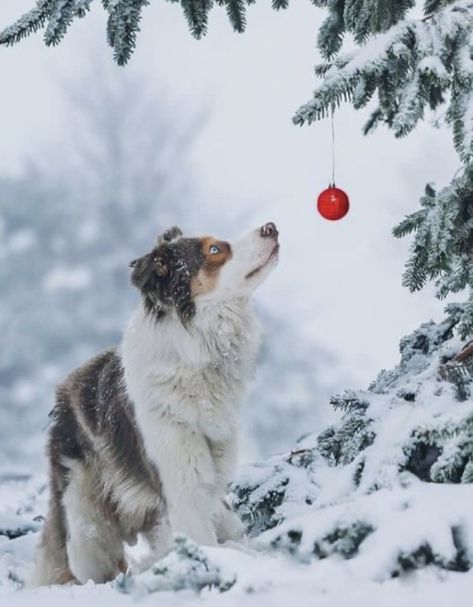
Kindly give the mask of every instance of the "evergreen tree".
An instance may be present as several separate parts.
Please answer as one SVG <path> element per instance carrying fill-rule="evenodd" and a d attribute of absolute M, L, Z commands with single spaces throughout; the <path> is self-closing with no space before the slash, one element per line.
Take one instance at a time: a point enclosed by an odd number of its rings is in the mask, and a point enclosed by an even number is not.
<path fill-rule="evenodd" d="M 470 532 L 473 471 L 473 378 L 472 343 L 456 354 L 461 343 L 459 324 L 464 313 L 464 305 L 448 306 L 446 319 L 440 323 L 427 322 L 401 341 L 401 361 L 394 370 L 382 371 L 367 390 L 350 390 L 331 398 L 331 404 L 340 414 L 340 420 L 319 433 L 302 438 L 292 452 L 245 468 L 233 488 L 233 503 L 245 522 L 250 535 L 258 536 L 258 544 L 287 552 L 305 562 L 334 555 L 358 560 L 360 569 L 373 568 L 376 579 L 397 576 L 406 571 L 430 565 L 463 572 L 473 567 L 473 537 Z"/>

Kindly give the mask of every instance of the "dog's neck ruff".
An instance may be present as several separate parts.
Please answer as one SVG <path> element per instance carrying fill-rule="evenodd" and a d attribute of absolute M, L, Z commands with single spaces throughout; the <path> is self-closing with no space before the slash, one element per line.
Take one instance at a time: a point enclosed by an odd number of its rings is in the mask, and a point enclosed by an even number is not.
<path fill-rule="evenodd" d="M 135 407 L 138 422 L 141 426 L 152 423 L 160 418 L 191 425 L 213 440 L 222 440 L 237 429 L 238 407 L 256 352 L 259 339 L 259 331 L 253 314 L 246 299 L 235 299 L 224 302 L 200 302 L 197 306 L 197 312 L 191 323 L 185 328 L 175 314 L 169 314 L 158 321 L 140 305 L 133 315 L 124 336 L 122 344 L 122 354 L 127 392 Z"/>

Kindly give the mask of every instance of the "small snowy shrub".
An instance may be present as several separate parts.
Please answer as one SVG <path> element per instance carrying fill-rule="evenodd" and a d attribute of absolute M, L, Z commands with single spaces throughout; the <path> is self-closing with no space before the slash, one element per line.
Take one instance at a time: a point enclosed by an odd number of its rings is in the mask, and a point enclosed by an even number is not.
<path fill-rule="evenodd" d="M 233 575 L 224 574 L 218 566 L 212 563 L 206 553 L 193 542 L 184 536 L 177 536 L 173 550 L 165 557 L 145 572 L 137 575 L 131 575 L 121 574 L 114 583 L 115 588 L 121 592 L 140 595 L 163 591 L 177 591 L 189 589 L 199 592 L 205 588 L 215 588 L 220 592 L 224 592 L 230 589 L 236 581 Z"/>

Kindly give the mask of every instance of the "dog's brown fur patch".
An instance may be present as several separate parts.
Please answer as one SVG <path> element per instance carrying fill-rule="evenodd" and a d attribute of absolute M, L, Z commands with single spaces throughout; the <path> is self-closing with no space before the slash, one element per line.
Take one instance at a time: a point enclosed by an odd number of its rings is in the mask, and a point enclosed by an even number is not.
<path fill-rule="evenodd" d="M 192 278 L 191 283 L 191 293 L 193 297 L 211 292 L 216 286 L 220 269 L 232 258 L 232 252 L 231 247 L 228 242 L 218 240 L 209 236 L 200 238 L 201 247 L 204 258 L 204 262 L 197 275 Z M 211 253 L 211 246 L 216 246 L 221 251 L 218 253 Z"/>
<path fill-rule="evenodd" d="M 88 489 L 83 496 L 84 501 L 90 500 L 104 524 L 97 527 L 97 543 L 102 546 L 111 533 L 123 542 L 133 543 L 138 533 L 149 534 L 163 519 L 166 507 L 164 495 L 158 471 L 146 456 L 141 435 L 136 425 L 133 406 L 125 393 L 122 361 L 117 351 L 110 348 L 72 373 L 58 389 L 56 404 L 53 410 L 48 449 L 50 462 L 50 504 L 40 543 L 36 574 L 32 585 L 66 583 L 78 577 L 70 566 L 66 545 L 72 540 L 63 499 L 72 482 L 87 482 Z M 95 581 L 107 581 L 128 568 L 122 552 L 118 549 L 115 569 L 108 571 L 97 571 L 97 577 L 91 576 Z M 110 545 L 110 553 L 115 549 Z M 129 498 L 124 501 L 125 493 Z"/>

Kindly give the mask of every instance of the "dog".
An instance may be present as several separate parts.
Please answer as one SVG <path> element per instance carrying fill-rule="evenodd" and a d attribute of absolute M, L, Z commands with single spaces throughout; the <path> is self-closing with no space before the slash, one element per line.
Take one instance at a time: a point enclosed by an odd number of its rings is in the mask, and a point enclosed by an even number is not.
<path fill-rule="evenodd" d="M 182 533 L 200 544 L 211 545 L 243 537 L 242 523 L 225 502 L 225 494 L 236 460 L 240 402 L 256 355 L 259 331 L 248 298 L 277 264 L 279 252 L 278 233 L 275 223 L 267 223 L 233 244 L 210 237 L 188 238 L 176 227 L 164 233 L 150 252 L 131 262 L 131 282 L 141 293 L 140 303 L 131 318 L 119 347 L 107 350 L 71 373 L 57 391 L 48 443 L 50 491 L 49 508 L 42 531 L 32 585 L 109 581 L 128 569 L 123 547 L 135 544 L 139 533 L 148 542 L 152 562 L 162 557 L 172 546 L 173 533 Z"/>

